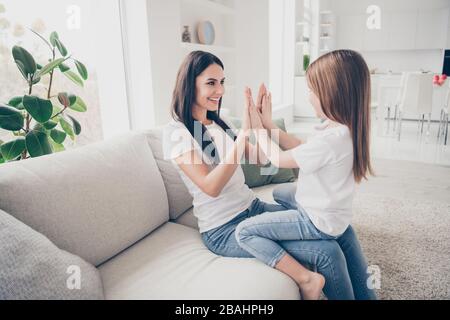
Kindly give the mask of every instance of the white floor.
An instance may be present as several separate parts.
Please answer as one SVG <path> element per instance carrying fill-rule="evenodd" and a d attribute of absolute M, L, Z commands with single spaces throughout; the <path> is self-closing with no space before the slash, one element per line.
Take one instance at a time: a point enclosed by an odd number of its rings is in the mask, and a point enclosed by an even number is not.
<path fill-rule="evenodd" d="M 431 123 L 430 131 L 427 135 L 427 123 L 425 123 L 422 136 L 418 127 L 418 122 L 410 121 L 403 121 L 401 138 L 399 142 L 396 134 L 393 130 L 393 121 L 391 121 L 389 133 L 387 133 L 387 120 L 373 120 L 372 129 L 372 139 L 371 156 L 375 158 L 386 159 L 405 160 L 440 165 L 450 166 L 450 138 L 445 147 L 442 138 L 438 141 L 437 137 L 438 123 Z M 305 137 L 311 133 L 320 121 L 316 119 L 303 119 L 295 122 L 287 128 L 288 132 L 295 134 L 301 137 Z"/>

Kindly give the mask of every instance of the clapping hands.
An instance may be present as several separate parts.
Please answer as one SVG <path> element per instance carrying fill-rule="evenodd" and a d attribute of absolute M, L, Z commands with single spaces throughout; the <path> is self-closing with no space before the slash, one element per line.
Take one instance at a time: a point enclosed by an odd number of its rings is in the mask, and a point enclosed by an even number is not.
<path fill-rule="evenodd" d="M 245 90 L 245 105 L 243 119 L 243 130 L 254 129 L 260 129 L 267 128 L 272 122 L 272 110 L 271 93 L 267 91 L 267 89 L 263 83 L 259 89 L 257 100 L 255 105 L 252 94 L 251 89 L 247 87 Z"/>

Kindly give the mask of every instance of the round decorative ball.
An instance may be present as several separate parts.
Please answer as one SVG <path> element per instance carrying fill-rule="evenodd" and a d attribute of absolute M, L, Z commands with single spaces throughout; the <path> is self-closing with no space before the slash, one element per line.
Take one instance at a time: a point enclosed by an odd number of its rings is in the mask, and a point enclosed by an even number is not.
<path fill-rule="evenodd" d="M 203 21 L 198 24 L 197 29 L 197 33 L 199 41 L 202 44 L 211 45 L 214 43 L 215 37 L 215 30 L 213 24 L 209 21 Z"/>

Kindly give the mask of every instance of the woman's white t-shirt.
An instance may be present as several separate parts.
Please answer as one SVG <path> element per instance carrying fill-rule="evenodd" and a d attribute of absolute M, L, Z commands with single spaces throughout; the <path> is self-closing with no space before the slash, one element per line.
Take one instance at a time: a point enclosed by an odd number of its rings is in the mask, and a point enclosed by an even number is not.
<path fill-rule="evenodd" d="M 319 130 L 303 144 L 291 150 L 293 156 L 299 167 L 299 175 L 295 200 L 307 213 L 314 225 L 321 231 L 329 235 L 337 236 L 343 233 L 351 223 L 352 215 L 352 205 L 355 183 L 353 172 L 353 147 L 351 135 L 347 126 L 341 125 L 335 127 Z"/>
<path fill-rule="evenodd" d="M 220 226 L 231 220 L 243 211 L 249 208 L 251 204 L 256 198 L 255 194 L 251 191 L 245 183 L 245 178 L 241 166 L 238 166 L 233 175 L 223 189 L 218 197 L 212 197 L 203 192 L 179 167 L 174 159 L 185 153 L 196 150 L 206 163 L 210 163 L 209 158 L 205 156 L 200 147 L 184 124 L 178 121 L 172 120 L 164 129 L 163 147 L 165 160 L 172 160 L 172 161 L 193 198 L 194 214 L 197 217 L 200 234 Z M 234 142 L 232 138 L 219 126 L 213 122 L 213 124 L 205 126 L 214 142 L 220 159 L 223 159 L 224 155 L 232 150 Z"/>

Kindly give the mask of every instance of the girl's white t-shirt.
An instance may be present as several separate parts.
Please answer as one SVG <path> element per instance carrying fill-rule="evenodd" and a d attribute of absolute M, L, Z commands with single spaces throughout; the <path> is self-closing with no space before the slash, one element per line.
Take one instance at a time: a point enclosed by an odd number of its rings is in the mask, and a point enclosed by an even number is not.
<path fill-rule="evenodd" d="M 341 235 L 347 228 L 351 222 L 352 216 L 352 206 L 355 183 L 353 172 L 353 147 L 352 140 L 348 126 L 340 125 L 335 127 L 317 130 L 313 136 L 309 138 L 307 142 L 291 150 L 293 156 L 299 167 L 299 175 L 296 193 L 296 202 L 304 209 L 315 226 L 321 231 L 332 236 Z"/>
<path fill-rule="evenodd" d="M 251 204 L 256 198 L 254 194 L 245 183 L 245 178 L 241 166 L 237 167 L 233 175 L 222 190 L 219 196 L 215 198 L 210 196 L 205 193 L 182 171 L 174 160 L 181 155 L 195 149 L 207 164 L 212 162 L 205 156 L 200 147 L 184 124 L 178 121 L 172 120 L 164 129 L 163 146 L 165 160 L 171 160 L 193 198 L 193 213 L 197 217 L 200 234 L 220 226 L 231 220 L 243 211 L 249 208 Z M 234 141 L 220 126 L 214 123 L 206 126 L 209 134 L 213 140 L 221 160 L 233 147 Z"/>

